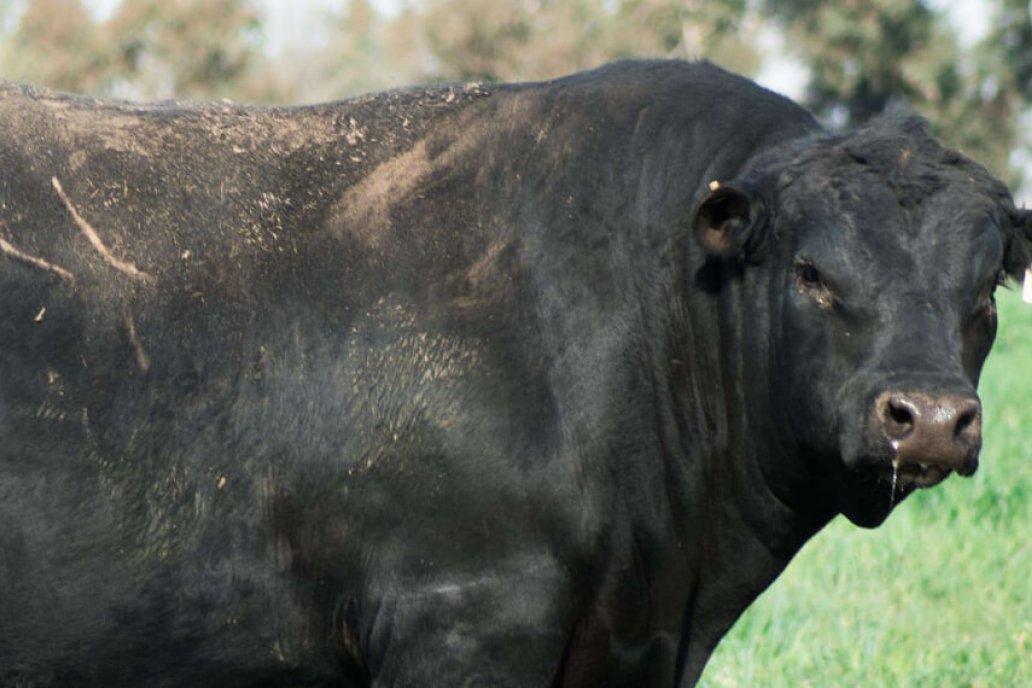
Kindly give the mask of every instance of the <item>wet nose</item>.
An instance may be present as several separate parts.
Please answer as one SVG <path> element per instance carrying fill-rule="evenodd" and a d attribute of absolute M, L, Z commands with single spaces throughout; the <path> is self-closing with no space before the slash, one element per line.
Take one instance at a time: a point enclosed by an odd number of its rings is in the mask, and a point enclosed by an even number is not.
<path fill-rule="evenodd" d="M 970 394 L 931 394 L 920 392 L 888 391 L 879 395 L 875 403 L 875 418 L 879 430 L 895 449 L 897 459 L 901 464 L 928 465 L 955 471 L 962 475 L 972 475 L 977 468 L 979 450 L 981 446 L 981 406 L 978 397 Z"/>

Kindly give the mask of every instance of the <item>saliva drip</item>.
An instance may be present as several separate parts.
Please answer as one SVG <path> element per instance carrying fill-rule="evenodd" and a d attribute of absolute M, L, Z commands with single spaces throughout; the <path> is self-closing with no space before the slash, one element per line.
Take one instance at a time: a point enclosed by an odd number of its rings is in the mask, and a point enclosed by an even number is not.
<path fill-rule="evenodd" d="M 894 440 L 890 443 L 893 449 L 892 468 L 893 468 L 890 498 L 890 505 L 895 503 L 895 499 L 900 461 L 898 453 L 898 442 Z"/>

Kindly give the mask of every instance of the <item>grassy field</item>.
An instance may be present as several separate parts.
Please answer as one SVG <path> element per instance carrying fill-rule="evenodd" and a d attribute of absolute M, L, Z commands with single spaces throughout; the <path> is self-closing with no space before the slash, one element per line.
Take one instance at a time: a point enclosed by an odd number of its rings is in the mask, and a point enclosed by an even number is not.
<path fill-rule="evenodd" d="M 859 530 L 840 517 L 810 542 L 773 586 L 751 607 L 718 648 L 699 684 L 707 688 L 837 686 L 931 688 L 1032 686 L 1032 305 L 1024 304 L 1016 291 L 999 293 L 1000 331 L 980 386 L 986 415 L 981 469 L 971 480 L 952 477 L 938 488 L 913 495 L 876 531 Z"/>

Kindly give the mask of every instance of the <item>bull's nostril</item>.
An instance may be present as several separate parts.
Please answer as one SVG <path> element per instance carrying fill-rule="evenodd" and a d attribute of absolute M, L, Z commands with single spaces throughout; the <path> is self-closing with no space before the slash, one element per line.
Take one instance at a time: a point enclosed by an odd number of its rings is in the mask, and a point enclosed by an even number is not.
<path fill-rule="evenodd" d="M 890 404 L 889 411 L 890 418 L 896 423 L 900 425 L 913 425 L 913 415 L 906 407 Z"/>
<path fill-rule="evenodd" d="M 898 439 L 910 433 L 914 427 L 915 419 L 913 411 L 908 404 L 897 398 L 890 398 L 885 405 L 885 428 L 893 439 Z"/>
<path fill-rule="evenodd" d="M 981 427 L 981 422 L 980 409 L 977 404 L 973 404 L 959 414 L 956 423 L 954 437 L 958 440 L 970 443 L 976 443 L 980 441 Z"/>

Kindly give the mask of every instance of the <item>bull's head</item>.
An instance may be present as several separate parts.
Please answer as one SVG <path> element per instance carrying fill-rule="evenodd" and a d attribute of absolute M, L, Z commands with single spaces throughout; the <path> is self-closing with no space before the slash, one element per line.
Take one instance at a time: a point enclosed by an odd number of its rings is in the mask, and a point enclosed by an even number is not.
<path fill-rule="evenodd" d="M 695 232 L 708 253 L 743 264 L 754 288 L 768 291 L 767 306 L 781 313 L 771 319 L 770 396 L 782 442 L 806 464 L 806 471 L 831 484 L 837 507 L 858 525 L 880 524 L 895 503 L 917 488 L 937 484 L 952 472 L 969 476 L 976 470 L 981 446 L 982 410 L 976 389 L 981 369 L 995 337 L 997 325 L 994 290 L 1009 277 L 1017 278 L 1032 258 L 1032 212 L 1016 209 L 1007 190 L 977 164 L 936 144 L 917 119 L 886 118 L 851 135 L 813 140 L 769 157 L 739 180 L 714 186 L 698 207 Z"/>

